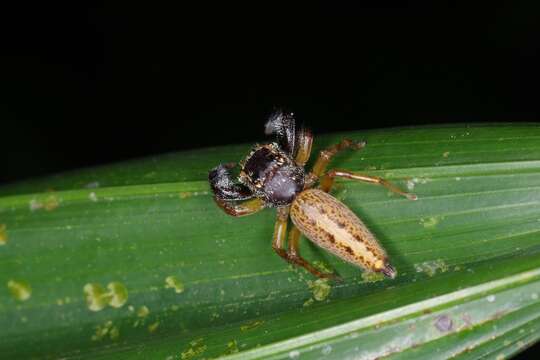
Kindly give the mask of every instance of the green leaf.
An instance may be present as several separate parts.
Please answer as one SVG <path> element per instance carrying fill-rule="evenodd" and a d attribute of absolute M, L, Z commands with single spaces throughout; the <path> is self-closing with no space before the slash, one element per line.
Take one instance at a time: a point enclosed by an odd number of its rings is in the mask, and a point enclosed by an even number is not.
<path fill-rule="evenodd" d="M 367 274 L 302 239 L 301 254 L 319 266 L 338 272 L 346 281 L 337 283 L 318 280 L 302 269 L 293 268 L 272 252 L 271 243 L 275 213 L 271 208 L 244 218 L 227 217 L 213 202 L 206 178 L 209 169 L 221 162 L 239 161 L 253 144 L 247 144 L 168 154 L 17 183 L 0 187 L 0 287 L 0 352 L 5 358 L 168 359 L 201 359 L 228 355 L 230 359 L 343 359 L 400 358 L 429 359 L 456 356 L 467 359 L 508 357 L 533 344 L 540 335 L 540 126 L 529 124 L 519 126 L 502 124 L 388 129 L 368 132 L 316 136 L 315 151 L 347 137 L 368 140 L 365 150 L 339 154 L 332 166 L 381 176 L 418 195 L 418 201 L 408 201 L 374 185 L 339 180 L 332 193 L 360 216 L 378 237 L 399 274 L 393 281 Z"/>

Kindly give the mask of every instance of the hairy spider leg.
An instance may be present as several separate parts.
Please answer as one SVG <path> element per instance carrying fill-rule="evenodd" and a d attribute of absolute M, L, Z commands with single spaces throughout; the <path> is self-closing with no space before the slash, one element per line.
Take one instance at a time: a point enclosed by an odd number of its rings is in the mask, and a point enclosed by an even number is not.
<path fill-rule="evenodd" d="M 300 135 L 298 141 L 298 147 L 297 152 L 295 157 L 295 161 L 298 166 L 304 167 L 310 157 L 313 139 L 313 135 L 308 128 L 302 128 L 300 131 Z"/>
<path fill-rule="evenodd" d="M 364 142 L 355 142 L 349 139 L 342 139 L 339 143 L 331 146 L 324 150 L 320 151 L 319 155 L 316 161 L 310 174 L 310 176 L 316 180 L 324 174 L 328 165 L 332 159 L 337 153 L 346 149 L 351 148 L 357 150 L 361 149 L 367 144 Z"/>
<path fill-rule="evenodd" d="M 380 185 L 395 193 L 405 197 L 410 200 L 417 200 L 417 196 L 414 194 L 406 192 L 400 189 L 395 185 L 388 181 L 382 178 L 378 177 L 355 173 L 349 171 L 343 170 L 333 169 L 326 174 L 321 182 L 321 189 L 326 192 L 329 192 L 334 182 L 335 177 L 341 177 L 353 180 L 361 181 Z"/>
<path fill-rule="evenodd" d="M 348 148 L 361 149 L 367 144 L 364 142 L 354 142 L 348 139 L 343 139 L 341 142 L 321 151 L 310 175 L 316 179 L 322 176 L 320 183 L 320 189 L 328 193 L 333 186 L 335 177 L 341 177 L 349 179 L 382 185 L 394 193 L 404 196 L 411 200 L 416 200 L 417 196 L 413 194 L 405 192 L 400 189 L 395 185 L 383 178 L 350 172 L 351 171 L 333 169 L 329 171 L 325 174 L 326 169 L 332 158 L 339 152 Z"/>
<path fill-rule="evenodd" d="M 228 201 L 236 201 L 252 199 L 254 195 L 248 187 L 234 179 L 229 170 L 230 170 L 237 166 L 237 163 L 232 162 L 225 164 L 221 164 L 214 168 L 209 172 L 208 177 L 213 193 L 217 198 Z"/>
<path fill-rule="evenodd" d="M 290 206 L 278 208 L 272 245 L 272 247 L 277 254 L 288 262 L 303 267 L 312 274 L 320 278 L 334 278 L 341 279 L 332 273 L 325 273 L 321 272 L 300 256 L 299 251 L 299 240 L 300 232 L 295 226 L 291 229 L 289 237 L 288 251 L 284 249 L 287 236 L 287 229 Z"/>
<path fill-rule="evenodd" d="M 226 213 L 232 216 L 238 217 L 243 216 L 250 215 L 264 208 L 264 203 L 261 199 L 253 198 L 253 195 L 247 187 L 234 181 L 230 175 L 229 170 L 235 167 L 237 163 L 229 163 L 225 164 L 221 164 L 212 170 L 209 175 L 210 182 L 214 195 L 214 199 L 218 206 Z"/>
<path fill-rule="evenodd" d="M 300 256 L 299 251 L 299 241 L 301 233 L 295 225 L 289 232 L 288 247 L 288 255 L 292 260 L 295 264 L 303 267 L 311 273 L 316 276 L 320 278 L 329 278 L 342 282 L 342 278 L 337 275 L 333 273 L 325 273 L 320 271 L 312 265 L 306 260 Z"/>
<path fill-rule="evenodd" d="M 265 134 L 268 135 L 275 134 L 280 147 L 290 156 L 294 156 L 296 145 L 296 121 L 293 113 L 287 112 L 279 109 L 272 113 L 265 125 Z"/>
<path fill-rule="evenodd" d="M 250 215 L 256 213 L 264 208 L 264 202 L 260 199 L 256 198 L 240 202 L 229 201 L 220 199 L 214 196 L 214 199 L 217 204 L 223 211 L 232 216 L 238 217 Z"/>
<path fill-rule="evenodd" d="M 277 254 L 286 260 L 289 261 L 287 253 L 285 249 L 284 250 L 287 231 L 287 227 L 289 214 L 290 205 L 286 207 L 281 207 L 277 209 L 276 223 L 275 223 L 273 239 L 272 243 L 272 247 Z"/>

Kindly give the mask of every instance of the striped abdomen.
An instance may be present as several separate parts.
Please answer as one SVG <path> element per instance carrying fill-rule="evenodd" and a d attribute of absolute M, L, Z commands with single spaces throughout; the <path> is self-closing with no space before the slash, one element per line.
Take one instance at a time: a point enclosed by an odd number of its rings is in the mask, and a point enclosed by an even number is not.
<path fill-rule="evenodd" d="M 304 235 L 316 244 L 343 259 L 353 264 L 371 271 L 381 272 L 391 278 L 395 278 L 396 272 L 388 262 L 386 253 L 373 234 L 369 231 L 365 225 L 349 208 L 327 193 L 318 189 L 309 189 L 299 193 L 291 205 L 290 215 L 293 222 Z"/>

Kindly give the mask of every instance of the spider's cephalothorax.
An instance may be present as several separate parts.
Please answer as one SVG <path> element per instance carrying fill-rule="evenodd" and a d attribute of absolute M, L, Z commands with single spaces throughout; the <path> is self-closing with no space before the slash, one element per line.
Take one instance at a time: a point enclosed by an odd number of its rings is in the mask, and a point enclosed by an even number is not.
<path fill-rule="evenodd" d="M 234 216 L 241 216 L 253 214 L 265 207 L 277 207 L 277 218 L 272 246 L 278 255 L 290 262 L 303 267 L 318 277 L 333 277 L 333 274 L 321 272 L 300 256 L 298 249 L 299 238 L 301 233 L 318 245 L 347 261 L 370 271 L 379 272 L 390 278 L 394 278 L 397 273 L 389 261 L 386 253 L 375 237 L 358 217 L 342 203 L 329 194 L 335 177 L 339 177 L 379 184 L 411 200 L 416 200 L 415 195 L 404 192 L 384 179 L 335 169 L 329 171 L 325 170 L 333 156 L 345 148 L 359 149 L 365 146 L 365 142 L 356 142 L 346 139 L 320 152 L 311 172 L 306 173 L 304 167 L 310 156 L 313 137 L 310 131 L 302 127 L 297 128 L 293 114 L 276 111 L 268 120 L 265 129 L 267 135 L 275 134 L 278 141 L 255 146 L 245 159 L 240 162 L 240 173 L 238 177 L 232 175 L 231 170 L 235 167 L 235 163 L 221 164 L 210 171 L 209 180 L 216 202 L 227 214 Z M 289 215 L 294 225 L 289 233 L 288 248 L 285 249 L 287 226 Z"/>
<path fill-rule="evenodd" d="M 276 133 L 278 141 L 255 146 L 252 150 L 240 163 L 240 175 L 236 178 L 230 171 L 237 165 L 233 163 L 221 164 L 210 171 L 209 180 L 217 202 L 229 214 L 238 216 L 243 214 L 243 206 L 231 207 L 229 201 L 247 200 L 254 198 L 259 200 L 248 204 L 259 204 L 263 207 L 278 207 L 290 204 L 298 193 L 303 191 L 305 179 L 304 165 L 308 158 L 311 149 L 312 137 L 310 131 L 301 126 L 297 127 L 294 114 L 278 110 L 270 116 L 265 126 L 265 132 L 268 136 Z"/>
<path fill-rule="evenodd" d="M 267 206 L 275 207 L 290 204 L 296 196 L 304 188 L 304 169 L 296 164 L 292 158 L 276 143 L 271 143 L 262 145 L 256 145 L 248 156 L 240 163 L 241 170 L 239 178 L 240 182 L 249 188 L 255 196 L 263 198 Z"/>

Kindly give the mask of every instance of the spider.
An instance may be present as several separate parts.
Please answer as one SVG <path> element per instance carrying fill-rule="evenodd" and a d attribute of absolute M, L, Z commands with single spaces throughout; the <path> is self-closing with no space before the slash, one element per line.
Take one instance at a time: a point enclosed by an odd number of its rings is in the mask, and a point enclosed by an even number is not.
<path fill-rule="evenodd" d="M 346 149 L 361 150 L 367 143 L 363 141 L 357 142 L 346 139 L 320 152 L 311 171 L 307 172 L 304 167 L 310 156 L 313 139 L 311 131 L 303 126 L 296 127 L 294 114 L 277 110 L 269 118 L 265 126 L 265 135 L 276 135 L 276 141 L 263 144 L 256 144 L 251 151 L 239 164 L 240 171 L 237 177 L 232 174 L 235 163 L 221 164 L 209 171 L 209 180 L 217 205 L 228 214 L 237 217 L 251 215 L 266 207 L 277 208 L 277 216 L 272 243 L 272 247 L 277 254 L 288 262 L 303 267 L 317 277 L 341 279 L 334 274 L 320 271 L 299 255 L 299 240 L 301 233 L 317 245 L 352 264 L 369 271 L 381 273 L 392 280 L 398 273 L 391 264 L 385 251 L 379 244 L 376 238 L 360 219 L 345 205 L 329 194 L 336 177 L 367 182 L 381 185 L 393 192 L 412 200 L 418 199 L 415 195 L 403 191 L 393 184 L 381 178 L 337 169 L 327 170 L 330 161 L 337 153 Z M 287 250 L 285 246 L 289 216 L 294 226 L 289 233 Z"/>

